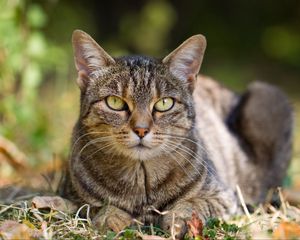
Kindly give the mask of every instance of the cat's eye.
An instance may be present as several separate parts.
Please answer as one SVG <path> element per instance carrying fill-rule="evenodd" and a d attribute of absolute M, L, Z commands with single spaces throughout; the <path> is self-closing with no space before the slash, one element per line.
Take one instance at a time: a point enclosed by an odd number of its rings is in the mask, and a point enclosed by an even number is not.
<path fill-rule="evenodd" d="M 155 103 L 154 108 L 156 111 L 163 112 L 170 110 L 174 105 L 174 99 L 169 97 L 166 97 L 161 99 Z"/>
<path fill-rule="evenodd" d="M 127 109 L 127 105 L 125 101 L 120 98 L 116 96 L 109 96 L 105 99 L 106 101 L 106 103 L 109 108 L 116 111 L 120 111 L 125 110 Z"/>

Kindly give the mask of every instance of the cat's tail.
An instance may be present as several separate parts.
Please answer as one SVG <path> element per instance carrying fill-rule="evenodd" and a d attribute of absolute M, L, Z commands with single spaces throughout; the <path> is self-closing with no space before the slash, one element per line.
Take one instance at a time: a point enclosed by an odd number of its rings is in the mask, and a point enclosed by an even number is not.
<path fill-rule="evenodd" d="M 235 129 L 241 140 L 241 144 L 250 157 L 250 161 L 257 167 L 257 171 L 261 172 L 260 176 L 257 180 L 261 182 L 262 191 L 259 197 L 258 201 L 263 201 L 268 189 L 281 186 L 291 159 L 292 145 L 293 115 L 293 111 L 290 103 L 286 95 L 278 88 L 269 84 L 260 82 L 253 82 L 249 87 L 244 95 L 242 95 L 237 111 L 235 125 Z"/>

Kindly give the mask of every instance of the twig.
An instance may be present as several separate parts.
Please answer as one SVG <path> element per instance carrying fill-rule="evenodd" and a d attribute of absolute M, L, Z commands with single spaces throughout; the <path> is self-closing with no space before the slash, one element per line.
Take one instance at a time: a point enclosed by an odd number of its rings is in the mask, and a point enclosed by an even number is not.
<path fill-rule="evenodd" d="M 162 212 L 157 209 L 153 206 L 150 206 L 148 209 L 148 210 L 153 211 L 159 214 L 160 215 L 165 215 L 169 213 L 169 211 L 164 211 Z"/>
<path fill-rule="evenodd" d="M 86 207 L 87 208 L 86 212 L 87 210 L 86 215 L 86 220 L 90 226 L 92 224 L 90 218 L 90 206 L 89 204 L 85 204 L 81 206 L 77 211 L 74 219 L 75 221 L 75 226 L 79 225 L 78 224 L 78 220 L 82 220 L 82 218 L 79 218 L 79 215 L 82 210 Z"/>
<path fill-rule="evenodd" d="M 278 187 L 278 190 L 281 203 L 282 209 L 285 216 L 287 213 L 287 209 L 285 201 L 280 187 Z"/>
<path fill-rule="evenodd" d="M 238 195 L 240 201 L 244 211 L 248 219 L 251 221 L 251 216 L 245 203 L 245 202 L 240 188 L 237 184 L 236 187 Z"/>
<path fill-rule="evenodd" d="M 2 154 L 8 162 L 15 170 L 19 171 L 23 170 L 22 171 L 27 168 L 27 160 L 25 154 L 19 150 L 15 144 L 7 139 L 3 138 L 5 137 L 0 136 L 0 153 L 2 153 Z"/>
<path fill-rule="evenodd" d="M 171 232 L 171 236 L 172 240 L 176 240 L 175 231 L 175 213 L 173 213 L 172 216 L 172 221 Z"/>
<path fill-rule="evenodd" d="M 154 235 L 153 223 L 150 224 L 151 235 Z"/>

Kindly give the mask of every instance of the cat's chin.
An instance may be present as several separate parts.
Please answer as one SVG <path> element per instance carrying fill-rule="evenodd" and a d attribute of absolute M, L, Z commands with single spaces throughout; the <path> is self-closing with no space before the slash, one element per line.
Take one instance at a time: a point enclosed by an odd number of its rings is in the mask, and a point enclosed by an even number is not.
<path fill-rule="evenodd" d="M 156 148 L 151 148 L 147 146 L 140 144 L 135 146 L 134 146 L 122 151 L 123 154 L 132 159 L 140 161 L 144 161 L 149 160 L 155 158 L 160 155 L 160 150 Z"/>

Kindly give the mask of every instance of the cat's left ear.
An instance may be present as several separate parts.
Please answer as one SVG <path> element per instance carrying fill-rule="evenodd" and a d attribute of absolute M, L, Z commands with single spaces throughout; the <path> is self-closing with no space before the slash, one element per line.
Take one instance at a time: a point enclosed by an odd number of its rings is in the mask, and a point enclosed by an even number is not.
<path fill-rule="evenodd" d="M 206 40 L 204 36 L 199 34 L 200 35 L 195 35 L 191 37 L 184 42 L 177 48 L 167 56 L 163 59 L 163 63 L 168 66 L 171 73 L 177 78 L 183 81 L 185 81 L 192 85 L 195 80 L 200 68 L 204 54 L 206 46 Z"/>

